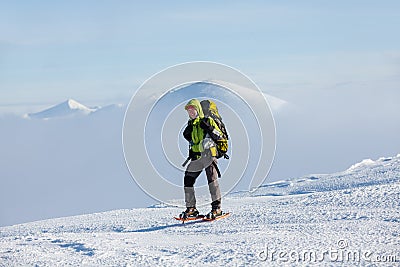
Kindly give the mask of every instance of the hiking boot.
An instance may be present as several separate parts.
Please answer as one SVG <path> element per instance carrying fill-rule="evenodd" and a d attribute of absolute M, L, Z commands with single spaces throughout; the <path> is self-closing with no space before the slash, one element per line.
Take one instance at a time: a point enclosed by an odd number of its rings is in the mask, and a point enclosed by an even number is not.
<path fill-rule="evenodd" d="M 199 211 L 194 207 L 188 207 L 185 211 L 180 214 L 179 217 L 182 218 L 197 217 L 199 215 Z"/>
<path fill-rule="evenodd" d="M 214 219 L 219 216 L 223 215 L 223 214 L 222 210 L 218 208 L 219 209 L 212 209 L 211 212 L 208 213 L 206 217 L 209 219 Z"/>

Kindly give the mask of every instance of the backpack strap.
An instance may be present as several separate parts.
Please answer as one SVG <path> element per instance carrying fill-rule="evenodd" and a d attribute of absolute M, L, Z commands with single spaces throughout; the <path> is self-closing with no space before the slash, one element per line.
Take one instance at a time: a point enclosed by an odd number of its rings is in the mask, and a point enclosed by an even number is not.
<path fill-rule="evenodd" d="M 185 167 L 186 165 L 189 161 L 190 160 L 192 159 L 190 158 L 192 157 L 188 156 L 184 163 L 183 162 L 182 167 Z"/>
<path fill-rule="evenodd" d="M 218 178 L 221 178 L 221 174 L 219 169 L 218 166 L 214 160 L 212 163 L 214 166 L 218 175 Z"/>

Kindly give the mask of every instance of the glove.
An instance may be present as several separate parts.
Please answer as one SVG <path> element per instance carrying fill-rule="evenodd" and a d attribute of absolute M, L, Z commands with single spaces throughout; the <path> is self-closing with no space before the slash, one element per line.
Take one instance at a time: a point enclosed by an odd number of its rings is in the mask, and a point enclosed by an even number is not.
<path fill-rule="evenodd" d="M 189 151 L 189 158 L 192 160 L 197 160 L 200 153 L 193 152 L 191 148 Z"/>
<path fill-rule="evenodd" d="M 207 118 L 204 118 L 204 119 L 200 121 L 200 127 L 207 133 L 208 133 L 211 138 L 215 141 L 217 141 L 221 139 L 221 135 L 217 133 L 219 132 L 214 130 L 216 129 L 212 126 Z"/>

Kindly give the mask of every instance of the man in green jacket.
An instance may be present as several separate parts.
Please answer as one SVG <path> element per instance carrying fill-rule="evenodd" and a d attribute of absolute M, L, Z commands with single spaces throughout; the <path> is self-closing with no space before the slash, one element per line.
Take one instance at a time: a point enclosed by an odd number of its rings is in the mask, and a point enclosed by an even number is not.
<path fill-rule="evenodd" d="M 197 178 L 201 173 L 203 169 L 205 169 L 212 201 L 212 211 L 206 216 L 209 218 L 214 218 L 222 215 L 221 206 L 221 195 L 218 181 L 217 164 L 217 151 L 215 142 L 222 138 L 222 133 L 215 121 L 210 117 L 204 117 L 204 116 L 200 102 L 196 99 L 191 99 L 184 108 L 188 112 L 189 118 L 188 124 L 183 133 L 184 137 L 190 144 L 189 156 L 191 160 L 185 172 L 184 181 L 185 202 L 187 208 L 181 215 L 181 217 L 196 217 L 199 213 L 196 207 L 196 201 L 194 188 L 194 184 Z"/>

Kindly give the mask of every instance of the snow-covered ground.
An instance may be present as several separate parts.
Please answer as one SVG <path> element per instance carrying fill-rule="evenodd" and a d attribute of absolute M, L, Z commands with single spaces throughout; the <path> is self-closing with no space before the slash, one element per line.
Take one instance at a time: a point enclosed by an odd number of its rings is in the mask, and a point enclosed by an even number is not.
<path fill-rule="evenodd" d="M 223 200 L 223 209 L 232 212 L 232 217 L 214 222 L 190 222 L 183 225 L 172 218 L 180 209 L 173 207 L 156 207 L 140 209 L 121 210 L 41 221 L 0 228 L 0 266 L 65 266 L 183 266 L 187 265 L 218 266 L 279 266 L 283 265 L 346 266 L 400 266 L 400 158 L 400 154 L 391 158 L 381 158 L 375 161 L 365 160 L 345 171 L 328 175 L 314 175 L 267 184 L 255 192 L 239 192 L 231 194 Z"/>

